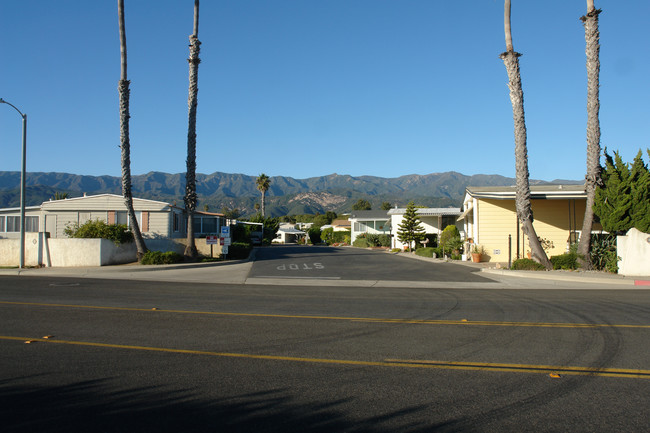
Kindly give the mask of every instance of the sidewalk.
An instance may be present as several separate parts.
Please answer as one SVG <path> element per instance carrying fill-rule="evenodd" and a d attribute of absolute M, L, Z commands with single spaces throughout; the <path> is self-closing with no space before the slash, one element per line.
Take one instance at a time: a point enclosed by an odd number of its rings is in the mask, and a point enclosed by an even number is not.
<path fill-rule="evenodd" d="M 505 269 L 497 269 L 495 263 L 482 262 L 478 263 L 474 263 L 470 261 L 450 260 L 422 257 L 415 254 L 399 253 L 400 256 L 437 263 L 444 263 L 446 262 L 471 267 L 478 269 L 483 273 L 490 275 L 518 278 L 523 278 L 562 282 L 570 282 L 592 284 L 612 284 L 626 286 L 642 286 L 638 289 L 645 288 L 650 289 L 650 276 L 638 276 L 630 277 L 599 271 L 583 271 L 579 270 L 573 271 L 563 270 L 541 271 L 520 271 Z"/>

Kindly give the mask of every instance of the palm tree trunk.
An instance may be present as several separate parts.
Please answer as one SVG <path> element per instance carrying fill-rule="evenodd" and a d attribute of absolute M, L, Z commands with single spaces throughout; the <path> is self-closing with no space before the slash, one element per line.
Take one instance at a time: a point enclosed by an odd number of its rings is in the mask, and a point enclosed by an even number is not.
<path fill-rule="evenodd" d="M 186 164 L 187 168 L 186 175 L 186 188 L 184 201 L 187 214 L 187 245 L 184 254 L 191 259 L 196 258 L 198 254 L 195 243 L 194 229 L 193 224 L 194 212 L 197 204 L 196 183 L 196 120 L 198 93 L 198 74 L 200 43 L 198 36 L 199 0 L 195 0 L 194 11 L 194 20 L 193 33 L 190 37 L 189 78 L 188 116 L 187 157 Z"/>
<path fill-rule="evenodd" d="M 265 190 L 262 190 L 261 193 L 262 197 L 261 202 L 261 211 L 262 217 L 265 217 Z"/>
<path fill-rule="evenodd" d="M 588 95 L 587 108 L 588 112 L 587 129 L 587 170 L 585 186 L 587 197 L 585 211 L 578 248 L 578 261 L 583 269 L 592 269 L 593 265 L 590 257 L 591 237 L 594 215 L 593 209 L 596 189 L 600 182 L 600 135 L 599 112 L 600 105 L 599 98 L 599 73 L 600 69 L 599 54 L 599 39 L 598 16 L 601 10 L 596 10 L 592 0 L 588 2 L 588 13 L 580 19 L 584 22 L 585 31 L 588 84 Z"/>
<path fill-rule="evenodd" d="M 135 213 L 133 205 L 131 182 L 130 159 L 129 120 L 130 116 L 129 111 L 130 83 L 127 79 L 127 57 L 124 14 L 124 0 L 118 0 L 118 9 L 121 63 L 121 71 L 120 80 L 118 85 L 119 99 L 120 123 L 121 158 L 122 180 L 122 191 L 132 231 L 133 231 L 137 252 L 137 258 L 139 262 L 147 251 L 147 248 L 143 239 Z"/>
<path fill-rule="evenodd" d="M 524 102 L 518 58 L 522 55 L 513 50 L 510 21 L 510 0 L 505 0 L 504 17 L 504 26 L 506 37 L 506 44 L 508 51 L 500 55 L 505 64 L 509 80 L 510 97 L 513 109 L 513 114 L 515 137 L 516 183 L 516 212 L 524 233 L 528 237 L 533 259 L 543 265 L 548 269 L 552 269 L 552 265 L 543 249 L 533 226 L 533 215 L 530 200 L 530 192 L 527 147 L 527 134 L 525 122 Z"/>

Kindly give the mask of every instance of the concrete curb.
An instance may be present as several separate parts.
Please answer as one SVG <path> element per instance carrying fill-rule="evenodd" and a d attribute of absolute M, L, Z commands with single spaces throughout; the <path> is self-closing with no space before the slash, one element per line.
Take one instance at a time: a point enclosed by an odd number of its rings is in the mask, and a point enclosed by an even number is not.
<path fill-rule="evenodd" d="M 463 261 L 455 261 L 443 259 L 423 257 L 415 254 L 398 253 L 392 253 L 399 256 L 434 263 L 448 263 L 470 267 L 477 268 L 483 273 L 507 277 L 519 278 L 536 279 L 550 281 L 583 283 L 586 284 L 613 284 L 627 286 L 633 286 L 639 289 L 650 289 L 650 276 L 632 277 L 628 277 L 620 275 L 601 272 L 565 271 L 556 270 L 554 271 L 518 271 L 514 270 L 489 268 L 487 263 L 475 263 Z"/>

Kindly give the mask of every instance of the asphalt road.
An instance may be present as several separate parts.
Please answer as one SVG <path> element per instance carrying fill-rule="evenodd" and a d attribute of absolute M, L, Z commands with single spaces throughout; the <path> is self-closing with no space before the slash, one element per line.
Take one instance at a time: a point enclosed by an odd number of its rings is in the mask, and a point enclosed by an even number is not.
<path fill-rule="evenodd" d="M 568 290 L 458 289 L 453 281 L 448 289 L 371 287 L 204 284 L 175 282 L 96 280 L 88 278 L 0 276 L 0 416 L 3 431 L 12 432 L 162 432 L 193 431 L 278 432 L 585 431 L 647 432 L 650 415 L 650 290 Z M 250 272 L 262 277 L 281 265 L 322 263 L 333 271 L 325 276 L 349 279 L 348 268 L 358 266 L 358 257 L 332 255 L 332 259 L 295 256 L 288 248 L 274 261 L 261 255 Z M 412 278 L 431 278 L 430 269 L 413 260 Z M 454 278 L 443 269 L 436 271 L 440 278 Z M 462 278 L 477 278 L 472 272 Z"/>
<path fill-rule="evenodd" d="M 434 282 L 475 282 L 486 283 L 493 281 L 480 274 L 480 269 L 452 263 L 424 263 L 407 257 L 391 255 L 382 250 L 372 250 L 356 248 L 336 248 L 313 246 L 294 246 L 289 245 L 262 248 L 256 249 L 255 262 L 248 278 L 258 278 L 340 280 L 354 281 L 359 280 Z"/>

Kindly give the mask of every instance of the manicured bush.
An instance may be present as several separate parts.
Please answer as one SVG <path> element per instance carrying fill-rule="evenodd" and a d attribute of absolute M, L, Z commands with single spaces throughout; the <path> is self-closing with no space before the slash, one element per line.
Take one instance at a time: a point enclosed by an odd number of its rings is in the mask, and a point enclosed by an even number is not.
<path fill-rule="evenodd" d="M 175 252 L 148 251 L 143 257 L 140 264 L 147 265 L 157 265 L 179 263 L 185 259 L 182 255 Z"/>
<path fill-rule="evenodd" d="M 119 244 L 133 242 L 133 234 L 130 230 L 127 225 L 121 224 L 107 224 L 106 222 L 99 220 L 90 220 L 80 226 L 78 223 L 68 225 L 64 230 L 65 235 L 72 238 L 101 238 L 110 240 L 119 246 Z"/>
<path fill-rule="evenodd" d="M 545 270 L 545 267 L 539 263 L 538 263 L 531 259 L 525 258 L 513 261 L 511 269 L 516 270 L 526 270 L 541 271 Z"/>
<path fill-rule="evenodd" d="M 428 247 L 424 247 L 426 248 L 420 248 L 415 251 L 415 254 L 419 256 L 426 257 L 433 257 L 434 251 L 435 253 L 436 248 Z"/>
<path fill-rule="evenodd" d="M 578 255 L 575 253 L 567 253 L 551 257 L 550 260 L 553 265 L 553 269 L 572 270 L 577 269 L 578 265 L 577 261 Z"/>

